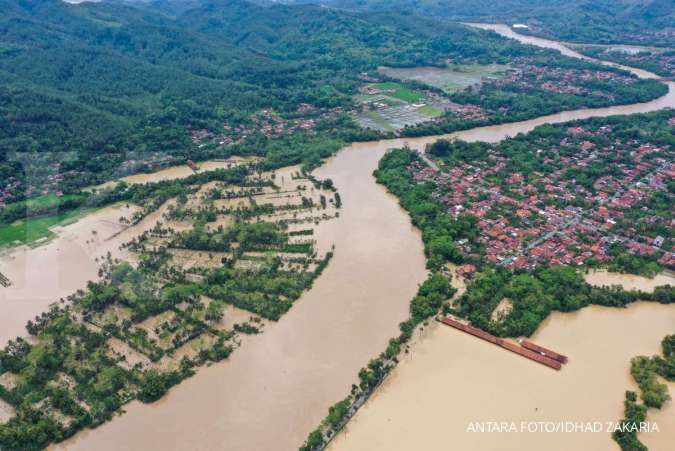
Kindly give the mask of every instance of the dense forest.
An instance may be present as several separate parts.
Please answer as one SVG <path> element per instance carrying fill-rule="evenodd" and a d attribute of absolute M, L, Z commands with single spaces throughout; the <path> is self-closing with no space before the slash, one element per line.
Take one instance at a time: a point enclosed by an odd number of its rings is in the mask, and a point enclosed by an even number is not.
<path fill-rule="evenodd" d="M 459 21 L 474 21 L 512 23 L 527 23 L 534 34 L 568 41 L 596 43 L 648 43 L 652 45 L 673 46 L 675 42 L 673 30 L 675 26 L 675 10 L 670 0 L 527 0 L 504 0 L 497 2 L 486 0 L 324 0 L 316 2 L 342 8 L 355 10 L 402 11 Z M 290 3 L 309 3 L 313 0 L 285 0 Z"/>
<path fill-rule="evenodd" d="M 169 2 L 151 5 L 116 2 L 68 4 L 58 0 L 1 0 L 0 36 L 0 176 L 8 185 L 21 184 L 25 176 L 38 186 L 67 191 L 124 173 L 147 168 L 142 163 L 163 164 L 232 153 L 265 152 L 269 146 L 291 151 L 298 142 L 363 139 L 369 137 L 340 116 L 360 82 L 358 75 L 382 65 L 435 65 L 448 58 L 489 62 L 533 51 L 483 32 L 421 19 L 413 20 L 395 13 L 375 14 L 346 13 L 314 6 L 260 6 L 241 0 L 214 0 L 189 3 Z M 265 108 L 293 116 L 301 103 L 311 105 L 318 111 L 315 137 L 270 144 L 265 136 L 255 131 L 250 115 Z M 240 145 L 217 149 L 196 146 L 190 138 L 190 130 L 222 131 L 224 127 L 246 126 L 253 129 Z M 40 194 L 15 186 L 3 193 L 5 201 L 20 200 L 21 196 Z"/>

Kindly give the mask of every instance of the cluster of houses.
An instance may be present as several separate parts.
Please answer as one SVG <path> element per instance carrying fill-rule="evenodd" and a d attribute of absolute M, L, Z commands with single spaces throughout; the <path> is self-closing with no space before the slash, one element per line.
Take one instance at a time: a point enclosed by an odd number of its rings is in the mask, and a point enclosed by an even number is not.
<path fill-rule="evenodd" d="M 624 52 L 622 56 L 627 63 L 634 64 L 637 68 L 642 64 L 656 64 L 672 75 L 675 74 L 675 54 L 672 52 L 641 52 L 637 52 L 628 54 Z"/>
<path fill-rule="evenodd" d="M 529 269 L 542 264 L 561 264 L 580 265 L 589 259 L 605 262 L 611 259 L 610 249 L 618 244 L 634 255 L 653 255 L 661 264 L 672 267 L 675 262 L 673 242 L 654 232 L 675 226 L 672 216 L 651 213 L 646 203 L 656 191 L 667 193 L 668 183 L 675 175 L 675 167 L 670 149 L 636 142 L 594 138 L 612 131 L 608 126 L 589 131 L 580 127 L 568 128 L 565 138 L 557 145 L 531 150 L 532 154 L 527 156 L 539 162 L 538 171 L 521 172 L 519 164 L 492 147 L 485 158 L 469 161 L 458 159 L 445 171 L 437 171 L 420 162 L 414 162 L 409 169 L 417 181 L 431 181 L 436 185 L 433 197 L 446 206 L 448 213 L 454 216 L 470 215 L 476 218 L 480 234 L 475 242 L 461 241 L 457 243 L 466 256 L 482 252 L 488 261 L 514 269 Z M 595 178 L 590 185 L 588 180 L 582 181 L 575 178 L 587 168 L 598 164 L 604 168 L 611 168 L 608 174 Z"/>
<path fill-rule="evenodd" d="M 10 200 L 15 198 L 21 189 L 22 185 L 21 181 L 13 176 L 9 176 L 6 182 L 0 189 L 0 204 L 3 204 Z"/>
<path fill-rule="evenodd" d="M 592 93 L 596 95 L 604 95 L 611 98 L 611 93 L 601 93 L 590 86 L 590 82 L 598 80 L 609 80 L 625 84 L 632 81 L 629 76 L 607 71 L 570 68 L 552 67 L 533 64 L 526 58 L 518 58 L 514 65 L 518 68 L 504 78 L 493 82 L 498 86 L 514 85 L 524 89 L 542 89 L 549 92 L 569 94 L 584 95 Z"/>
<path fill-rule="evenodd" d="M 453 102 L 447 102 L 446 109 L 453 112 L 457 116 L 461 119 L 466 120 L 484 120 L 488 119 L 488 113 L 481 107 L 477 105 L 473 104 L 460 104 Z"/>
<path fill-rule="evenodd" d="M 297 113 L 312 117 L 302 117 L 294 119 L 285 119 L 270 109 L 263 109 L 251 115 L 250 123 L 233 125 L 229 124 L 223 124 L 222 133 L 217 135 L 205 129 L 191 130 L 191 140 L 200 147 L 205 146 L 207 142 L 215 142 L 219 145 L 225 146 L 241 142 L 253 134 L 260 133 L 269 138 L 273 138 L 294 133 L 301 130 L 310 130 L 314 128 L 319 120 L 332 116 L 340 112 L 341 108 L 336 108 L 318 112 L 317 108 L 307 103 L 300 103 L 297 108 Z"/>
<path fill-rule="evenodd" d="M 53 193 L 59 197 L 64 194 L 58 187 L 64 179 L 71 177 L 76 177 L 80 174 L 75 170 L 56 172 L 40 178 L 36 184 L 34 179 L 25 183 L 15 176 L 8 177 L 7 181 L 0 190 L 0 206 L 12 202 L 24 197 L 28 198 Z"/>

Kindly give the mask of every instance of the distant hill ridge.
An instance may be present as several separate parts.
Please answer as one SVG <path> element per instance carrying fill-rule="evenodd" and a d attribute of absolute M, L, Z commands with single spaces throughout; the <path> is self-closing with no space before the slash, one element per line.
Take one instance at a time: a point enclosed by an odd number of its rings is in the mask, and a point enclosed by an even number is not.
<path fill-rule="evenodd" d="M 287 3 L 319 3 L 351 10 L 392 11 L 407 12 L 462 21 L 512 22 L 530 22 L 540 27 L 540 34 L 568 41 L 598 43 L 644 43 L 635 35 L 646 31 L 661 32 L 650 35 L 651 44 L 675 47 L 675 5 L 672 0 L 469 0 L 281 0 Z"/>

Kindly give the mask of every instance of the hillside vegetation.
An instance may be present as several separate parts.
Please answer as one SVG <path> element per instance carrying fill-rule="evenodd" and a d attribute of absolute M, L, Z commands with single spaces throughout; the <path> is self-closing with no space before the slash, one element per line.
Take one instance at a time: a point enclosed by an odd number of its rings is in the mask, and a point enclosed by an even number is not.
<path fill-rule="evenodd" d="M 675 9 L 671 0 L 502 0 L 497 2 L 486 0 L 329 0 L 321 2 L 332 6 L 355 10 L 400 11 L 464 21 L 505 22 L 503 23 L 526 22 L 530 24 L 537 34 L 569 41 L 596 43 L 648 43 L 652 45 L 675 46 Z M 296 3 L 306 3 L 305 0 L 295 0 Z"/>
<path fill-rule="evenodd" d="M 303 102 L 324 111 L 348 106 L 358 84 L 358 74 L 382 65 L 401 66 L 438 64 L 446 58 L 490 61 L 529 51 L 523 47 L 458 25 L 447 25 L 390 14 L 355 14 L 311 6 L 261 6 L 241 0 L 222 0 L 128 4 L 119 2 L 68 4 L 58 0 L 0 0 L 0 131 L 0 179 L 11 185 L 21 173 L 40 186 L 51 176 L 62 191 L 104 181 L 122 170 L 124 162 L 163 161 L 170 158 L 204 158 L 213 154 L 212 149 L 197 148 L 190 139 L 190 129 L 223 130 L 223 124 L 252 127 L 251 114 L 264 108 L 291 116 Z M 365 136 L 340 120 L 339 109 L 319 135 L 344 139 Z M 250 133 L 247 147 L 237 152 L 259 152 L 267 145 L 263 137 Z M 38 194 L 18 189 L 2 195 L 4 201 L 21 200 L 21 196 Z"/>

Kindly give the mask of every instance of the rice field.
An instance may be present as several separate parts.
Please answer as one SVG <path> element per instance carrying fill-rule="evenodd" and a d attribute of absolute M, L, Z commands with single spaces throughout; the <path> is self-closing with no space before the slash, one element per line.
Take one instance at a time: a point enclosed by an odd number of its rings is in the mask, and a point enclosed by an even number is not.
<path fill-rule="evenodd" d="M 390 77 L 402 80 L 413 80 L 419 82 L 441 89 L 447 93 L 455 92 L 471 86 L 479 85 L 487 79 L 496 78 L 501 78 L 510 68 L 505 65 L 486 65 L 472 64 L 470 65 L 453 65 L 446 67 L 432 67 L 398 68 L 382 67 L 378 69 L 380 73 Z"/>

